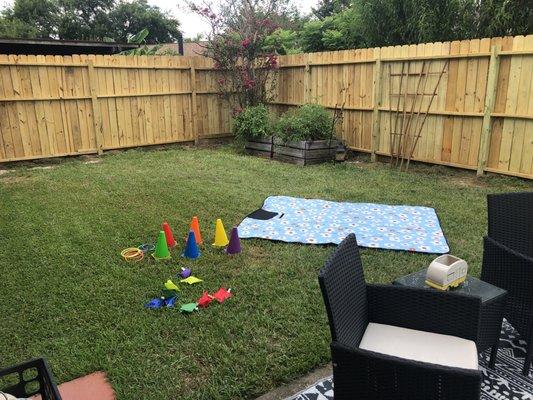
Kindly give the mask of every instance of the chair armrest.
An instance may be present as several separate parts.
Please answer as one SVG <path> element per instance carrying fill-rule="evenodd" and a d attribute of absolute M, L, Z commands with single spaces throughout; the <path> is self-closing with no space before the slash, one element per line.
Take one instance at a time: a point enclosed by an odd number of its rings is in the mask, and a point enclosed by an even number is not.
<path fill-rule="evenodd" d="M 523 335 L 533 338 L 533 258 L 513 250 L 490 237 L 484 237 L 484 249 L 481 279 L 494 285 L 507 290 L 508 294 L 506 310 L 506 317 L 511 319 L 511 323 Z"/>
<path fill-rule="evenodd" d="M 0 378 L 5 377 L 16 378 L 16 382 L 11 382 L 10 386 L 6 387 L 0 387 L 0 391 L 4 391 L 18 397 L 29 397 L 40 393 L 42 400 L 62 400 L 60 395 L 47 362 L 44 358 L 38 358 L 15 365 L 0 370 Z M 31 373 L 32 378 L 26 378 L 24 372 L 27 370 L 36 370 L 38 375 Z M 33 386 L 27 383 L 34 383 L 38 382 L 37 389 Z"/>
<path fill-rule="evenodd" d="M 533 300 L 533 292 L 531 288 L 533 285 L 533 258 L 520 253 L 485 235 L 484 240 L 484 249 L 481 279 L 485 281 L 510 291 L 519 288 L 525 289 L 527 293 L 522 294 L 530 294 Z M 502 285 L 507 284 L 509 288 Z"/>
<path fill-rule="evenodd" d="M 430 289 L 388 285 L 367 285 L 367 293 L 369 305 L 369 321 L 374 322 L 430 332 L 455 336 L 476 342 L 478 337 L 481 302 L 481 298 L 462 294 L 436 291 Z"/>
<path fill-rule="evenodd" d="M 464 400 L 478 400 L 480 395 L 480 388 L 482 375 L 480 371 L 454 368 L 404 359 L 374 352 L 344 346 L 337 342 L 332 342 L 331 346 L 333 366 L 335 391 L 335 400 L 357 400 L 392 399 L 404 400 L 409 399 Z"/>

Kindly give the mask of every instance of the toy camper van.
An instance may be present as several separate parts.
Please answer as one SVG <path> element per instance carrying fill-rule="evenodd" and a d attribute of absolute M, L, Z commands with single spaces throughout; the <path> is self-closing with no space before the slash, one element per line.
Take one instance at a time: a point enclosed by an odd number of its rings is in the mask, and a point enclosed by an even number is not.
<path fill-rule="evenodd" d="M 425 283 L 434 288 L 445 291 L 452 287 L 457 287 L 466 280 L 468 266 L 466 261 L 454 256 L 446 254 L 438 257 L 432 261 L 427 271 Z"/>

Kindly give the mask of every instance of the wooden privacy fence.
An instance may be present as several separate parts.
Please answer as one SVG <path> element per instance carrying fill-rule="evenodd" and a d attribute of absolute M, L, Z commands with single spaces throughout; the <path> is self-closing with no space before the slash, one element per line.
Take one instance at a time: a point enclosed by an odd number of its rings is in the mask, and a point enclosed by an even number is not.
<path fill-rule="evenodd" d="M 230 132 L 230 113 L 227 105 L 219 99 L 216 93 L 215 76 L 209 60 L 201 57 L 127 56 L 28 56 L 0 55 L 0 162 L 92 153 L 99 153 L 104 150 L 159 144 L 194 141 L 200 138 L 221 136 Z"/>
<path fill-rule="evenodd" d="M 344 104 L 344 118 L 338 132 L 352 150 L 372 153 L 373 159 L 377 155 L 390 155 L 390 136 L 392 117 L 398 104 L 388 93 L 398 93 L 403 62 L 409 61 L 410 75 L 419 75 L 424 61 L 429 69 L 427 87 L 433 89 L 444 66 L 445 71 L 429 110 L 427 119 L 414 152 L 413 159 L 426 162 L 476 170 L 480 173 L 490 171 L 533 179 L 533 35 L 436 43 L 283 56 L 280 60 L 280 71 L 274 105 L 281 109 L 309 102 L 316 102 L 330 108 Z M 415 80 L 411 80 L 406 93 L 416 93 Z M 426 110 L 430 96 L 423 100 L 422 108 Z"/>
<path fill-rule="evenodd" d="M 409 74 L 418 75 L 425 61 L 429 87 L 433 87 L 440 71 L 445 69 L 413 156 L 415 160 L 464 168 L 533 178 L 533 36 L 522 36 L 282 56 L 273 107 L 283 109 L 309 102 L 316 102 L 330 108 L 344 103 L 344 119 L 337 132 L 353 150 L 371 153 L 374 160 L 377 155 L 390 155 L 391 117 L 399 105 L 389 94 L 399 92 L 402 63 L 409 61 Z M 231 120 L 229 107 L 216 94 L 217 74 L 209 60 L 201 57 L 127 56 L 27 56 L 0 55 L 0 162 L 100 152 L 104 150 L 156 144 L 183 142 L 230 134 Z M 416 91 L 414 80 L 408 84 L 406 93 Z M 423 109 L 428 105 L 429 99 L 423 99 Z"/>

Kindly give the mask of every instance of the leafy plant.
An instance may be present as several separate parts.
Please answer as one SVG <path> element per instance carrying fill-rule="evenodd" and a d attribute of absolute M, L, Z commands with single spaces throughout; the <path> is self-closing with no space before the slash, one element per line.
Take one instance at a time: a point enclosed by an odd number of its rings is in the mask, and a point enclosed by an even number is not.
<path fill-rule="evenodd" d="M 219 95 L 229 102 L 234 109 L 241 109 L 267 102 L 272 97 L 275 84 L 275 73 L 278 68 L 277 54 L 270 50 L 266 44 L 266 38 L 278 28 L 274 20 L 280 9 L 280 3 L 276 0 L 225 0 L 217 2 L 218 6 L 214 6 L 212 1 L 202 1 L 197 0 L 189 2 L 192 11 L 204 18 L 210 27 L 204 47 L 206 56 L 212 59 L 219 74 L 217 81 Z"/>
<path fill-rule="evenodd" d="M 139 48 L 124 51 L 120 54 L 126 55 L 151 56 L 156 55 L 179 56 L 179 52 L 177 52 L 171 49 L 162 49 L 162 44 L 149 45 L 151 46 L 146 45 L 146 38 L 149 34 L 149 30 L 145 28 L 136 34 L 129 37 L 128 39 L 128 43 L 140 44 Z"/>
<path fill-rule="evenodd" d="M 306 104 L 294 109 L 290 110 L 281 116 L 277 124 L 277 136 L 284 141 L 317 140 L 329 139 L 333 137 L 334 121 L 332 115 L 323 107 L 317 104 Z"/>
<path fill-rule="evenodd" d="M 265 43 L 264 48 L 276 53 L 280 55 L 295 54 L 302 53 L 299 43 L 298 33 L 295 31 L 278 28 L 271 34 L 265 38 Z"/>
<path fill-rule="evenodd" d="M 234 118 L 234 125 L 233 129 L 236 140 L 240 142 L 256 138 L 264 137 L 272 135 L 273 129 L 273 119 L 268 109 L 265 105 L 261 104 L 261 105 L 247 107 L 236 115 Z"/>

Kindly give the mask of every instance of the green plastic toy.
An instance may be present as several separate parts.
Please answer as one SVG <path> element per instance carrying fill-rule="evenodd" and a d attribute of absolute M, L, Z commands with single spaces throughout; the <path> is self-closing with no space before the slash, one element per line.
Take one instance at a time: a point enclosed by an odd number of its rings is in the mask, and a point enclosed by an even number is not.
<path fill-rule="evenodd" d="M 186 303 L 188 304 L 183 304 L 180 309 L 180 312 L 185 313 L 191 313 L 198 309 L 197 306 L 199 305 L 196 303 Z"/>

